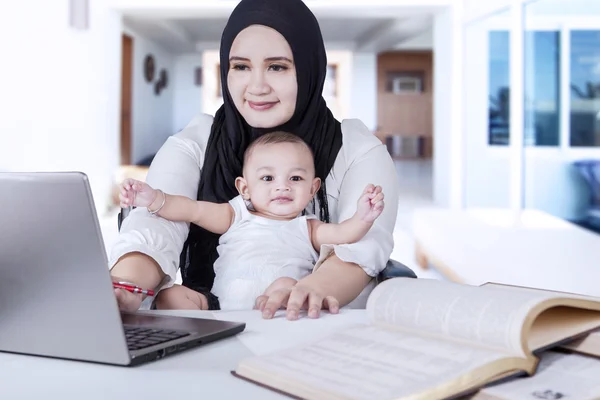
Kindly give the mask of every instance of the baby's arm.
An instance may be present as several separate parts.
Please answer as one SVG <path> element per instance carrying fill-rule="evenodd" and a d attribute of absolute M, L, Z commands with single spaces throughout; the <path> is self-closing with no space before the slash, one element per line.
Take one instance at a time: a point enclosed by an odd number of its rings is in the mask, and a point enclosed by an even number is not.
<path fill-rule="evenodd" d="M 146 183 L 127 178 L 122 184 L 120 197 L 122 207 L 134 206 L 141 207 L 146 207 L 149 211 L 166 219 L 173 221 L 181 221 L 193 223 L 202 227 L 214 233 L 221 234 L 225 233 L 230 227 L 234 213 L 232 207 L 227 203 L 218 204 L 210 202 L 193 200 L 184 196 L 174 195 L 169 195 L 159 190 L 154 189 Z"/>
<path fill-rule="evenodd" d="M 315 249 L 319 251 L 322 244 L 330 244 L 334 245 L 354 243 L 362 239 L 382 212 L 384 207 L 384 196 L 380 186 L 374 186 L 370 184 L 365 189 L 358 201 L 358 205 L 356 213 L 350 218 L 338 224 L 330 223 L 324 223 L 318 220 L 309 220 L 309 225 L 312 243 Z"/>

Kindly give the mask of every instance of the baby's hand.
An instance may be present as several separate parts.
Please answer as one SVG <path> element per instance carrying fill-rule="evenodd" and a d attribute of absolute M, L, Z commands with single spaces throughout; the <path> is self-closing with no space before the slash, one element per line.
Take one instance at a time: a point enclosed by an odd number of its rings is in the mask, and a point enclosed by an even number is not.
<path fill-rule="evenodd" d="M 147 184 L 138 180 L 130 179 L 125 179 L 121 185 L 120 193 L 119 195 L 121 208 L 126 208 L 131 206 L 140 207 L 149 207 L 155 200 L 157 196 L 157 191 Z"/>
<path fill-rule="evenodd" d="M 358 201 L 357 210 L 357 217 L 366 222 L 372 223 L 374 221 L 380 216 L 384 208 L 384 195 L 380 186 L 375 186 L 369 183 Z"/>

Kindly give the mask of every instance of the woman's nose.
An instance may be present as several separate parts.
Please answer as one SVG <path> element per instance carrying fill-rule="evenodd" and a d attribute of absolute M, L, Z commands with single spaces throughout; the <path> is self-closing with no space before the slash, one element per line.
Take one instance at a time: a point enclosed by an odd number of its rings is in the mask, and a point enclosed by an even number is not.
<path fill-rule="evenodd" d="M 264 71 L 258 69 L 254 69 L 250 77 L 250 81 L 248 87 L 248 92 L 253 95 L 263 95 L 269 93 L 270 88 L 266 81 Z"/>

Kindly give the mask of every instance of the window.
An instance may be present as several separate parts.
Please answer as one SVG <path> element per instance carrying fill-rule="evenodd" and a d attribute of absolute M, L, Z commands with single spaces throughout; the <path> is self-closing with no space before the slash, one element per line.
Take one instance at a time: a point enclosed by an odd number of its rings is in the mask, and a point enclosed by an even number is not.
<path fill-rule="evenodd" d="M 524 146 L 558 146 L 560 141 L 560 35 L 558 31 L 531 31 L 525 33 L 524 54 L 524 91 L 525 95 L 524 112 L 525 123 L 524 128 Z"/>
<path fill-rule="evenodd" d="M 488 134 L 488 144 L 493 145 L 509 145 L 509 84 L 510 80 L 509 53 L 509 33 L 506 31 L 490 31 L 489 36 L 489 111 Z"/>
<path fill-rule="evenodd" d="M 577 147 L 600 146 L 600 31 L 594 30 L 575 30 L 571 32 L 570 43 L 571 47 L 570 58 L 570 146 Z"/>
<path fill-rule="evenodd" d="M 525 36 L 524 72 L 525 88 L 525 109 L 524 144 L 531 146 L 558 146 L 560 137 L 560 125 L 559 121 L 560 113 L 560 77 L 559 68 L 560 64 L 559 31 L 528 31 Z M 491 31 L 489 35 L 489 106 L 488 145 L 508 145 L 510 140 L 509 122 L 510 118 L 510 67 L 509 50 L 510 40 L 508 31 Z"/>

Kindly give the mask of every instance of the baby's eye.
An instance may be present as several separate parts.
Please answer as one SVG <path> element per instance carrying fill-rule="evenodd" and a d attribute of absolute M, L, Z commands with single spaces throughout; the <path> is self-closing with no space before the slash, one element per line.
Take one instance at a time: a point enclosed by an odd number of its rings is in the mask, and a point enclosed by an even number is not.
<path fill-rule="evenodd" d="M 273 177 L 268 175 L 266 176 L 261 177 L 261 180 L 265 181 L 269 182 L 267 181 L 272 181 L 273 179 Z"/>
<path fill-rule="evenodd" d="M 294 176 L 290 178 L 290 180 L 295 181 L 299 181 L 303 180 L 303 178 L 299 176 Z"/>

